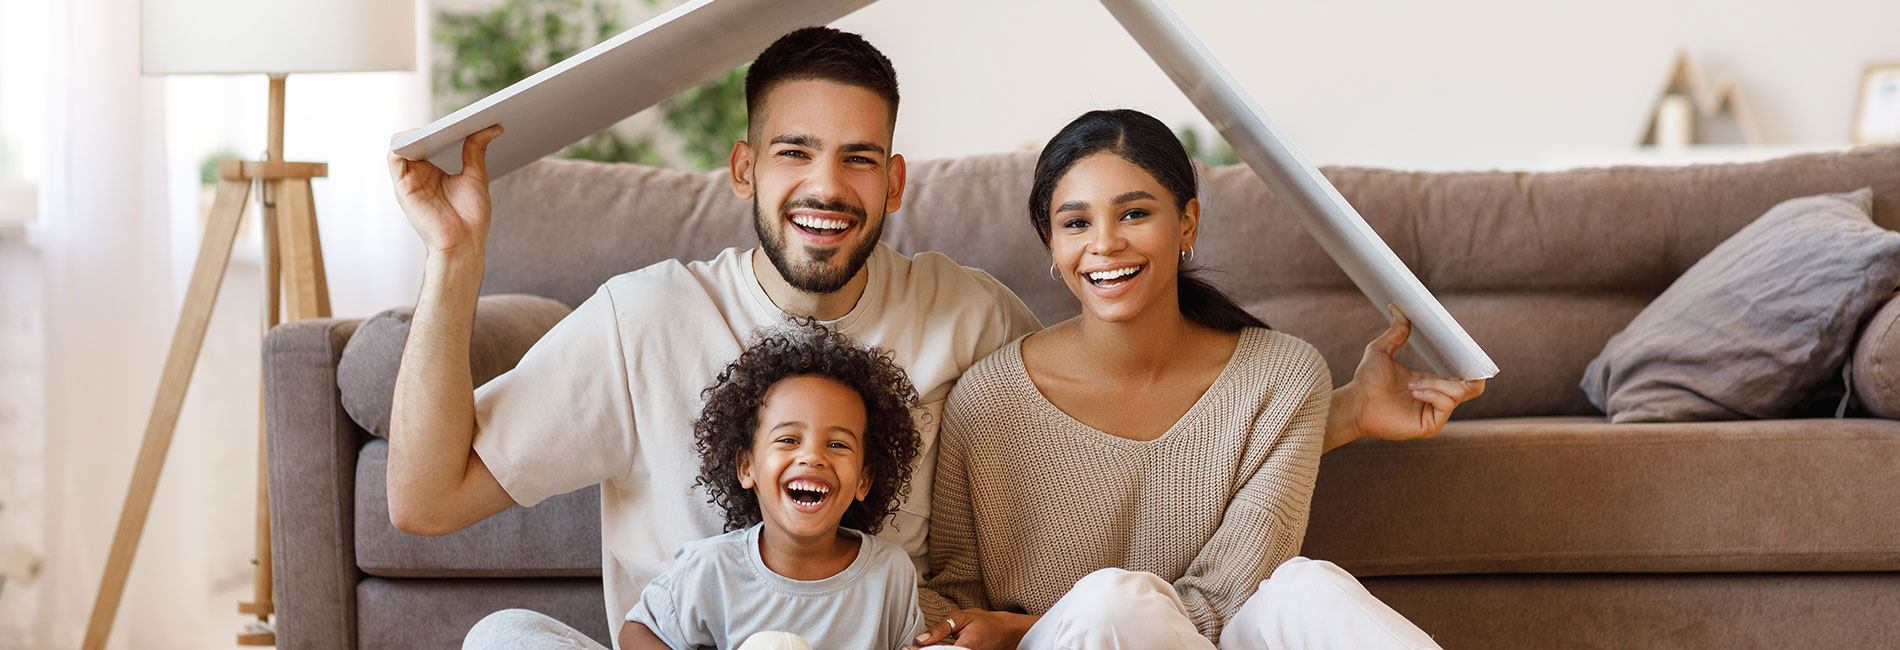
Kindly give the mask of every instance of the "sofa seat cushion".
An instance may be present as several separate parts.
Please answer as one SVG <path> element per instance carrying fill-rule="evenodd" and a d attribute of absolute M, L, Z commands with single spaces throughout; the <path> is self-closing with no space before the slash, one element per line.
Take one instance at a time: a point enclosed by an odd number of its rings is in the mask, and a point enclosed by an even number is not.
<path fill-rule="evenodd" d="M 389 521 L 386 492 L 387 441 L 377 439 L 364 446 L 359 454 L 355 484 L 355 543 L 357 568 L 370 575 L 388 577 L 533 577 L 600 576 L 601 564 L 599 489 L 584 489 L 550 498 L 532 508 L 513 507 L 465 529 L 439 537 L 414 536 L 395 529 Z"/>
<path fill-rule="evenodd" d="M 1323 459 L 1303 554 L 1337 563 L 1358 576 L 1489 573 L 1900 571 L 1900 487 L 1892 479 L 1900 463 L 1900 422 L 1873 419 L 1752 421 L 1717 423 L 1610 424 L 1600 417 L 1500 419 L 1453 422 L 1435 439 L 1409 442 L 1361 441 L 1327 454 Z"/>
<path fill-rule="evenodd" d="M 507 609 L 526 609 L 555 618 L 603 645 L 609 642 L 602 585 L 599 579 L 577 578 L 491 580 L 414 580 L 369 578 L 356 586 L 357 612 L 357 649 L 439 649 L 460 648 L 471 627 L 491 613 Z M 311 647 L 353 647 L 339 643 L 319 646 L 313 643 Z"/>

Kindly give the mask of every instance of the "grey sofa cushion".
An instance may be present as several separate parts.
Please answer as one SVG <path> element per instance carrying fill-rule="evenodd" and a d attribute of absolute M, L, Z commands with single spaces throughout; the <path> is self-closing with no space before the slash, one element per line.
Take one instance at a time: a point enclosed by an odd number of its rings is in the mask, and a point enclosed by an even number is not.
<path fill-rule="evenodd" d="M 1900 281 L 1900 235 L 1874 224 L 1870 188 L 1851 192 L 1803 197 L 1782 202 L 1718 246 L 1685 272 L 1618 334 L 1588 366 L 1581 385 L 1591 402 L 1617 422 L 1722 420 L 1787 417 L 1818 388 L 1840 374 L 1858 325 Z"/>
<path fill-rule="evenodd" d="M 1854 393 L 1868 413 L 1881 417 L 1900 420 L 1900 295 L 1890 299 L 1869 319 L 1855 345 L 1851 374 Z"/>
<path fill-rule="evenodd" d="M 413 313 L 413 306 L 383 311 L 364 322 L 347 344 L 337 367 L 337 380 L 343 407 L 364 430 L 386 439 L 395 382 Z M 558 301 L 531 295 L 490 295 L 478 299 L 470 343 L 470 365 L 472 385 L 477 386 L 514 367 L 533 344 L 572 310 Z"/>
<path fill-rule="evenodd" d="M 375 439 L 362 448 L 356 465 L 354 525 L 355 564 L 360 571 L 373 576 L 400 578 L 502 578 L 599 576 L 601 571 L 600 489 L 591 487 L 552 497 L 531 508 L 511 507 L 455 533 L 433 537 L 418 536 L 399 531 L 391 525 L 387 506 L 386 481 L 388 442 Z"/>

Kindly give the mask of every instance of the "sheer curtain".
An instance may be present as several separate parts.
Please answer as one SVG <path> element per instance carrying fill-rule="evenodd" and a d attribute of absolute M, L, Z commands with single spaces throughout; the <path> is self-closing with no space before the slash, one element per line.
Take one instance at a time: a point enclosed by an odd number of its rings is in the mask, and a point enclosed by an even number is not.
<path fill-rule="evenodd" d="M 1 647 L 77 648 L 82 640 L 203 230 L 202 162 L 222 155 L 260 157 L 265 142 L 266 80 L 262 77 L 145 78 L 139 75 L 139 0 L 69 0 L 46 11 L 48 94 L 39 223 L 31 230 L 31 255 L 0 267 L 36 271 L 0 278 L 15 285 L 37 274 L 42 305 L 37 332 L 44 392 L 37 418 L 42 425 L 43 491 L 3 496 L 44 512 L 41 529 L 0 533 L 0 544 L 15 538 L 44 559 L 44 573 L 33 584 L 8 584 L 0 596 L 31 611 L 0 616 Z M 230 648 L 243 622 L 234 605 L 250 597 L 259 383 L 260 261 L 253 205 L 223 285 L 112 635 L 112 648 Z M 426 73 L 292 75 L 287 82 L 286 157 L 328 163 L 331 174 L 314 188 L 335 314 L 359 318 L 414 299 L 421 271 L 421 246 L 392 200 L 382 156 L 391 133 L 429 121 Z M 427 19 L 419 19 L 419 43 L 426 44 Z M 417 59 L 427 69 L 426 46 Z"/>

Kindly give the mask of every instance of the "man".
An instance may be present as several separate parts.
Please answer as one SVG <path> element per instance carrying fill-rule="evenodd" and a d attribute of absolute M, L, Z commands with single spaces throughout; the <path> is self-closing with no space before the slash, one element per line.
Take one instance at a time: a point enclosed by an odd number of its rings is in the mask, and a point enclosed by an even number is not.
<path fill-rule="evenodd" d="M 537 343 L 516 368 L 474 392 L 467 367 L 469 336 L 481 275 L 490 208 L 483 154 L 501 127 L 479 131 L 464 143 L 464 172 L 451 177 L 430 163 L 389 157 L 398 201 L 429 249 L 423 284 L 400 369 L 391 419 L 388 486 L 392 523 L 405 532 L 432 535 L 451 533 L 507 508 L 597 484 L 602 488 L 603 577 L 610 628 L 615 634 L 646 582 L 663 571 L 679 543 L 722 533 L 721 519 L 693 487 L 697 466 L 690 421 L 698 412 L 699 393 L 757 329 L 795 317 L 815 318 L 863 342 L 891 349 L 920 394 L 915 416 L 924 444 L 909 497 L 880 536 L 903 547 L 922 569 L 938 427 L 943 401 L 964 369 L 1005 343 L 1041 327 L 1023 303 L 992 277 L 929 252 L 909 259 L 878 242 L 884 218 L 903 204 L 906 162 L 891 150 L 899 92 L 888 59 L 857 36 L 826 28 L 806 28 L 784 36 L 760 54 L 747 75 L 748 138 L 734 146 L 729 165 L 734 192 L 753 203 L 759 249 L 728 249 L 710 261 L 665 262 L 613 278 Z M 1435 435 L 1454 406 L 1482 391 L 1482 385 L 1435 379 L 1431 402 L 1413 402 L 1405 373 L 1389 359 L 1403 338 L 1387 334 L 1366 355 L 1381 389 L 1343 388 L 1328 433 L 1328 448 L 1374 429 L 1384 438 Z M 586 638 L 549 619 L 512 614 L 483 621 L 470 635 L 469 645 L 579 642 Z"/>

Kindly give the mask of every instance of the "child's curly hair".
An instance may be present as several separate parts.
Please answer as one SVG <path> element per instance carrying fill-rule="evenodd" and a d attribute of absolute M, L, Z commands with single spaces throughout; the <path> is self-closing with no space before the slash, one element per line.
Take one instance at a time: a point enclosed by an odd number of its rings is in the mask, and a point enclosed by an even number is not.
<path fill-rule="evenodd" d="M 832 379 L 854 390 L 864 401 L 868 427 L 864 434 L 864 472 L 873 482 L 864 501 L 850 503 L 840 525 L 875 534 L 909 488 L 911 467 L 921 448 L 909 408 L 917 397 L 911 382 L 886 349 L 859 347 L 846 336 L 808 319 L 765 331 L 701 393 L 707 402 L 693 425 L 697 451 L 702 459 L 696 486 L 704 486 L 712 502 L 724 511 L 727 532 L 758 524 L 762 520 L 756 493 L 741 486 L 738 477 L 739 460 L 751 452 L 759 414 L 769 389 L 780 380 L 797 376 L 816 376 Z"/>

